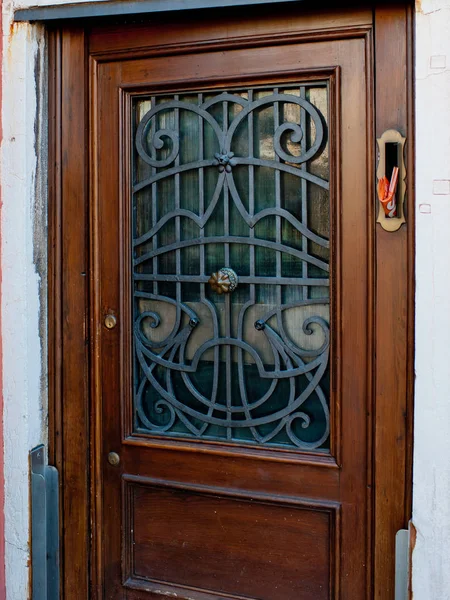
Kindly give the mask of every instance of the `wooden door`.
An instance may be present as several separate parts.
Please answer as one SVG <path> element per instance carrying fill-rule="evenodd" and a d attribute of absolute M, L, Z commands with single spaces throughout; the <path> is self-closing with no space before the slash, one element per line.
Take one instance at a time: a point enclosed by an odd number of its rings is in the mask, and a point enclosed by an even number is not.
<path fill-rule="evenodd" d="M 113 330 L 103 325 L 99 334 L 103 497 L 102 522 L 106 598 L 157 596 L 161 591 L 199 599 L 222 596 L 270 600 L 324 599 L 332 597 L 340 577 L 346 598 L 362 597 L 365 587 L 367 441 L 366 408 L 370 359 L 367 347 L 369 270 L 367 237 L 370 146 L 367 124 L 370 120 L 365 39 L 360 38 L 216 51 L 182 53 L 172 56 L 132 59 L 98 64 L 95 113 L 98 218 L 95 231 L 99 266 L 97 296 L 101 318 L 118 320 Z M 107 464 L 111 451 L 121 457 L 118 465 Z"/>
<path fill-rule="evenodd" d="M 102 28 L 69 34 L 66 43 L 89 53 L 90 151 L 91 358 L 92 588 L 99 597 L 117 600 L 168 597 L 202 600 L 226 598 L 267 600 L 360 599 L 374 596 L 373 568 L 385 560 L 375 553 L 374 524 L 381 514 L 372 487 L 377 438 L 372 415 L 374 396 L 374 305 L 376 300 L 374 194 L 373 11 L 343 11 L 318 17 L 290 7 L 288 15 L 267 12 L 247 18 L 224 13 L 219 24 L 209 16 L 186 21 Z M 393 539 L 390 532 L 388 568 L 379 572 L 393 574 Z M 391 576 L 377 598 L 392 598 Z M 404 427 L 403 421 L 392 424 L 392 433 Z"/>

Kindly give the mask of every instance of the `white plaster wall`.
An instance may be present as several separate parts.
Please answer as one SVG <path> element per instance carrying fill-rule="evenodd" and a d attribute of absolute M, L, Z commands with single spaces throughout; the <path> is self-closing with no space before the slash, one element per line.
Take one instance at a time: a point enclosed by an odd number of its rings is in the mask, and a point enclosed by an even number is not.
<path fill-rule="evenodd" d="M 417 284 L 416 311 L 416 375 L 413 522 L 417 530 L 417 541 L 413 556 L 413 588 L 414 600 L 450 600 L 450 594 L 450 2 L 446 0 L 424 0 L 417 4 L 416 27 L 416 148 L 417 248 L 416 254 Z"/>
<path fill-rule="evenodd" d="M 2 319 L 4 423 L 6 582 L 8 600 L 23 600 L 28 597 L 29 482 L 28 451 L 46 438 L 43 430 L 41 382 L 42 357 L 39 333 L 39 292 L 40 280 L 34 264 L 34 225 L 36 158 L 34 129 L 36 112 L 35 58 L 41 38 L 41 29 L 22 25 L 11 28 L 11 2 L 3 2 L 3 109 L 2 116 L 3 138 L 1 151 L 2 221 Z"/>

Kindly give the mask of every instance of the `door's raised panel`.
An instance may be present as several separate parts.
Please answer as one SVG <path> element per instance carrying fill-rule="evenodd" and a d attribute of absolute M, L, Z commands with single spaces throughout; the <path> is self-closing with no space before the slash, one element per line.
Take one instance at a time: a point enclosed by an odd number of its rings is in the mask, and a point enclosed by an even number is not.
<path fill-rule="evenodd" d="M 135 439 L 123 445 L 121 457 L 122 473 L 143 474 L 155 480 L 169 482 L 175 480 L 183 484 L 189 484 L 194 481 L 199 485 L 210 486 L 273 496 L 300 497 L 335 502 L 340 496 L 340 468 L 329 456 L 321 460 L 318 456 L 287 455 L 287 457 L 249 452 L 243 460 L 244 449 L 236 448 L 225 455 L 220 451 L 203 450 L 202 446 L 192 446 L 190 451 L 186 452 L 186 446 L 168 448 L 166 442 L 159 442 L 160 446 L 139 442 Z"/>
<path fill-rule="evenodd" d="M 146 587 L 150 590 L 157 588 L 164 594 L 165 586 L 181 588 L 181 597 L 186 597 L 182 590 L 190 589 L 203 592 L 206 599 L 212 594 L 262 600 L 324 600 L 332 597 L 334 577 L 334 559 L 337 536 L 337 506 L 325 507 L 304 506 L 300 503 L 288 504 L 199 492 L 194 489 L 181 489 L 124 482 L 125 518 L 124 540 L 126 561 L 125 570 L 126 585 Z"/>
<path fill-rule="evenodd" d="M 137 24 L 133 27 L 132 38 L 124 35 L 124 27 L 115 25 L 98 27 L 94 25 L 90 38 L 90 52 L 94 55 L 106 57 L 113 55 L 134 57 L 141 52 L 147 54 L 165 54 L 185 52 L 201 43 L 202 47 L 233 46 L 241 47 L 246 44 L 252 46 L 259 45 L 263 46 L 276 42 L 285 44 L 292 40 L 316 38 L 320 35 L 330 38 L 342 37 L 345 32 L 353 36 L 354 28 L 371 27 L 373 15 L 370 8 L 344 8 L 341 3 L 337 8 L 329 8 L 326 12 L 321 10 L 319 18 L 316 12 L 305 11 L 304 5 L 300 7 L 293 19 L 294 5 L 289 6 L 291 13 L 288 18 L 282 10 L 277 14 L 268 15 L 260 5 L 257 10 L 251 11 L 240 9 L 234 12 L 226 9 L 227 19 L 222 18 L 222 14 L 215 12 L 216 17 L 212 21 L 207 13 L 183 14 L 182 18 L 175 18 L 172 13 L 168 21 L 162 25 L 160 20 L 156 23 Z M 171 36 L 166 31 L 170 27 Z"/>

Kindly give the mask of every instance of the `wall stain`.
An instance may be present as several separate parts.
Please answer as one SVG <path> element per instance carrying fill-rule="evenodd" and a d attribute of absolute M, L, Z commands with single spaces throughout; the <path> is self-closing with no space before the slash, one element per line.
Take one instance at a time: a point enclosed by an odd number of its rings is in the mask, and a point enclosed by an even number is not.
<path fill-rule="evenodd" d="M 47 368 L 48 356 L 47 347 L 48 343 L 47 330 L 48 248 L 48 154 L 48 129 L 47 125 L 48 105 L 46 90 L 48 79 L 48 71 L 45 56 L 45 34 L 42 26 L 37 26 L 34 35 L 37 46 L 34 59 L 34 76 L 36 84 L 36 107 L 34 121 L 34 152 L 36 159 L 36 167 L 34 175 L 33 242 L 33 260 L 39 279 L 39 333 L 41 353 L 40 392 L 41 401 L 43 436 L 43 442 L 46 443 L 48 422 L 48 404 L 47 399 L 48 393 Z"/>

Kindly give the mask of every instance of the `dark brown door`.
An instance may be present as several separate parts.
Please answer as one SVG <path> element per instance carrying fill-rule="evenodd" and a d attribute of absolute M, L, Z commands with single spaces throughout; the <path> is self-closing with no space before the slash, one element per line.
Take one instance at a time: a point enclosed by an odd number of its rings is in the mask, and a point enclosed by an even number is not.
<path fill-rule="evenodd" d="M 220 22 L 209 16 L 173 23 L 166 19 L 152 24 L 69 32 L 62 38 L 63 74 L 63 197 L 71 198 L 81 185 L 78 143 L 85 136 L 72 119 L 84 114 L 79 101 L 84 66 L 77 67 L 76 48 L 90 55 L 89 89 L 91 312 L 92 335 L 91 372 L 92 589 L 96 596 L 114 600 L 155 598 L 277 600 L 363 599 L 372 593 L 372 569 L 377 560 L 372 537 L 377 505 L 371 490 L 374 440 L 372 427 L 375 261 L 372 9 L 315 16 L 291 7 L 288 14 L 220 15 Z M 67 458 L 80 442 L 81 421 L 69 420 L 70 403 L 65 413 L 64 505 L 66 524 L 65 569 L 67 581 L 75 582 L 80 571 L 70 569 L 70 535 L 77 535 L 77 514 L 86 519 L 82 461 Z M 73 278 L 62 293 L 71 298 L 65 312 L 66 353 L 80 334 L 70 316 L 82 300 L 74 282 L 86 255 L 75 256 L 72 244 Z M 74 214 L 65 217 L 63 247 L 83 231 Z M 76 380 L 83 350 L 81 346 L 72 368 L 67 354 L 63 387 Z M 386 570 L 393 571 L 393 551 Z M 85 420 L 83 408 L 72 411 Z M 68 598 L 75 588 L 65 584 Z"/>

